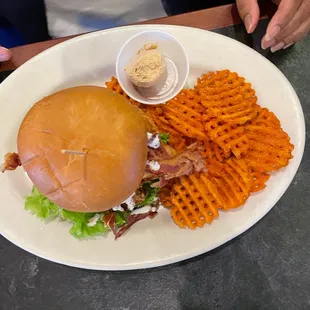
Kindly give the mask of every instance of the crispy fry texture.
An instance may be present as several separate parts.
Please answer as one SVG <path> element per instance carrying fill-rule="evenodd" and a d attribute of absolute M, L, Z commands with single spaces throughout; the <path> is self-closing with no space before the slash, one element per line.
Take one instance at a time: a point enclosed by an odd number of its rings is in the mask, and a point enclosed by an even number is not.
<path fill-rule="evenodd" d="M 219 201 L 220 195 L 218 192 L 213 180 L 207 175 L 201 174 L 199 175 L 191 175 L 188 177 L 182 177 L 179 183 L 174 186 L 171 196 L 172 197 L 171 201 L 173 206 L 170 210 L 172 218 L 179 227 L 193 229 L 204 226 L 205 223 L 211 223 L 214 219 L 218 217 L 218 211 L 220 207 L 220 203 Z"/>
<path fill-rule="evenodd" d="M 199 140 L 206 140 L 207 136 L 205 132 L 204 127 L 202 121 L 203 117 L 202 116 L 205 110 L 201 104 L 198 96 L 195 91 L 187 90 L 183 90 L 180 94 L 166 104 L 160 107 L 148 108 L 148 112 L 154 120 L 155 124 L 160 128 L 164 130 L 171 130 L 175 134 L 181 135 L 189 138 L 193 138 Z"/>
<path fill-rule="evenodd" d="M 257 192 L 263 190 L 266 186 L 266 182 L 269 180 L 270 176 L 268 173 L 260 172 L 262 173 L 257 172 L 253 172 L 251 175 L 252 180 L 252 184 L 251 191 L 252 193 Z"/>
<path fill-rule="evenodd" d="M 199 141 L 208 172 L 181 177 L 160 190 L 160 199 L 162 204 L 170 209 L 171 217 L 179 227 L 193 229 L 209 224 L 219 216 L 219 211 L 227 211 L 242 206 L 252 193 L 258 192 L 264 189 L 272 171 L 276 171 L 288 165 L 294 148 L 287 133 L 282 128 L 278 118 L 266 108 L 261 108 L 257 103 L 257 97 L 251 84 L 237 74 L 228 70 L 206 73 L 198 80 L 194 89 L 185 90 L 164 105 L 150 106 L 142 106 L 128 97 L 120 88 L 116 78 L 105 84 L 110 88 L 127 97 L 134 104 L 140 107 L 154 123 L 160 132 L 166 132 L 170 134 L 170 145 L 179 151 L 195 142 Z"/>
<path fill-rule="evenodd" d="M 249 142 L 247 137 L 245 133 L 245 129 L 244 126 L 234 125 L 227 123 L 220 122 L 216 119 L 214 119 L 205 122 L 205 129 L 208 134 L 209 138 L 213 141 L 227 153 L 231 152 L 238 158 L 240 158 L 242 153 L 244 153 L 248 150 L 249 146 Z"/>
<path fill-rule="evenodd" d="M 290 138 L 282 129 L 279 121 L 272 112 L 267 109 L 262 109 L 258 117 L 245 126 L 246 135 L 250 142 L 250 147 L 247 153 L 243 157 L 254 172 L 264 173 L 274 171 L 287 166 L 291 158 L 294 147 L 290 142 Z"/>
<path fill-rule="evenodd" d="M 245 82 L 245 78 L 239 77 L 237 73 L 233 73 L 228 70 L 218 71 L 203 75 L 198 81 L 196 89 L 201 98 L 202 105 L 206 108 L 206 112 L 205 117 L 207 121 L 215 118 L 220 122 L 241 125 L 252 119 L 256 116 L 256 105 L 257 99 L 255 92 L 252 88 L 250 83 Z"/>

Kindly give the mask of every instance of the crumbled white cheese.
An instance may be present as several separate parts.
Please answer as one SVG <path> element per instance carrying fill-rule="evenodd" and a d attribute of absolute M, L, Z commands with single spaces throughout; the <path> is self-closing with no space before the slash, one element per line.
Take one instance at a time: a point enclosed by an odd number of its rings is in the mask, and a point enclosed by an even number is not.
<path fill-rule="evenodd" d="M 152 160 L 154 161 L 147 161 L 147 165 L 149 166 L 152 171 L 157 171 L 160 169 L 160 165 L 159 162 Z"/>
<path fill-rule="evenodd" d="M 152 212 L 156 212 L 157 210 L 157 208 L 156 207 L 152 207 L 151 210 Z"/>
<path fill-rule="evenodd" d="M 113 211 L 117 211 L 124 212 L 124 208 L 120 205 L 125 204 L 126 204 L 128 209 L 128 210 L 132 211 L 135 207 L 135 203 L 133 199 L 133 197 L 135 194 L 134 192 L 132 195 L 128 197 L 125 201 L 118 206 L 112 208 Z"/>
<path fill-rule="evenodd" d="M 147 139 L 150 140 L 152 139 L 153 135 L 152 133 L 147 132 Z"/>
<path fill-rule="evenodd" d="M 140 208 L 138 208 L 136 209 L 131 212 L 131 215 L 144 214 L 150 212 L 152 208 L 152 207 L 148 205 Z"/>
<path fill-rule="evenodd" d="M 156 135 L 150 134 L 152 133 L 147 133 L 148 142 L 148 146 L 151 148 L 152 148 L 156 149 L 160 147 L 160 139 L 158 134 Z"/>
<path fill-rule="evenodd" d="M 100 214 L 96 214 L 96 215 L 89 219 L 88 222 L 87 226 L 90 227 L 92 227 L 96 225 L 98 220 L 99 220 L 100 216 Z"/>
<path fill-rule="evenodd" d="M 124 211 L 123 207 L 119 205 L 120 206 L 117 206 L 111 209 L 114 211 L 118 211 L 123 212 Z"/>

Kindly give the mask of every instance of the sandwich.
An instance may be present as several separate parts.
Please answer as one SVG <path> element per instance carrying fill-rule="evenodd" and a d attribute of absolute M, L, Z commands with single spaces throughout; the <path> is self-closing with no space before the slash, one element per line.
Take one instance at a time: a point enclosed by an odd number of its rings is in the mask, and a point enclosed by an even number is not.
<path fill-rule="evenodd" d="M 198 144 L 190 145 L 179 153 L 169 145 L 169 134 L 157 132 L 156 127 L 143 111 L 129 102 L 126 98 L 107 88 L 95 86 L 79 86 L 59 91 L 44 98 L 32 106 L 21 123 L 17 136 L 17 152 L 7 153 L 1 168 L 2 172 L 16 169 L 21 166 L 33 184 L 32 193 L 25 198 L 25 209 L 41 219 L 58 219 L 72 222 L 71 234 L 77 238 L 91 237 L 112 231 L 116 238 L 120 237 L 134 224 L 140 220 L 156 216 L 161 205 L 160 193 L 162 189 L 179 177 L 204 170 L 205 166 Z"/>

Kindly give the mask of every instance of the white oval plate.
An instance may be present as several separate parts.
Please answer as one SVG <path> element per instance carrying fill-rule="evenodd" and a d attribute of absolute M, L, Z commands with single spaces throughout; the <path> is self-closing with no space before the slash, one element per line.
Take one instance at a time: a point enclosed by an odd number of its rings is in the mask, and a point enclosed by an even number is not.
<path fill-rule="evenodd" d="M 137 32 L 152 29 L 163 29 L 175 36 L 186 48 L 190 62 L 190 75 L 189 84 L 194 84 L 198 76 L 205 71 L 227 68 L 237 72 L 251 82 L 257 93 L 260 105 L 270 108 L 279 118 L 285 131 L 289 134 L 295 147 L 294 158 L 286 168 L 272 175 L 265 190 L 250 197 L 245 206 L 233 212 L 221 213 L 219 219 L 201 229 L 193 231 L 179 229 L 172 221 L 168 211 L 162 210 L 155 219 L 142 221 L 133 226 L 128 233 L 115 242 L 111 234 L 105 237 L 81 241 L 74 239 L 68 232 L 70 227 L 69 223 L 55 221 L 44 223 L 23 210 L 25 196 L 31 191 L 31 185 L 25 176 L 22 169 L 0 175 L 0 230 L 2 235 L 18 246 L 40 257 L 63 264 L 82 268 L 102 270 L 122 270 L 155 267 L 180 261 L 214 249 L 242 233 L 262 218 L 277 202 L 289 186 L 298 168 L 303 154 L 305 139 L 305 127 L 302 109 L 297 96 L 289 82 L 277 68 L 258 53 L 244 45 L 227 37 L 210 32 L 190 28 L 169 26 L 133 26 L 104 31 L 82 36 L 58 45 L 33 58 L 17 70 L 0 85 L 0 158 L 8 151 L 16 151 L 16 136 L 19 125 L 31 105 L 44 96 L 66 87 L 84 84 L 104 85 L 105 81 L 115 74 L 115 65 L 116 57 L 122 44 Z"/>

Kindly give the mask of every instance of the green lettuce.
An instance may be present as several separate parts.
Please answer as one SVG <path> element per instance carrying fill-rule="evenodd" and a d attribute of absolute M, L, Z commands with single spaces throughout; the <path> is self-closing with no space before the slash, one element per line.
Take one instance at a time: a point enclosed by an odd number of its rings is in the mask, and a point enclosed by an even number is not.
<path fill-rule="evenodd" d="M 106 212 L 94 213 L 90 213 L 74 212 L 62 209 L 42 194 L 34 186 L 31 195 L 27 196 L 25 202 L 25 209 L 37 217 L 42 220 L 47 220 L 58 219 L 69 222 L 73 225 L 70 230 L 71 235 L 78 239 L 102 235 L 110 229 L 100 220 L 92 227 L 88 227 L 89 220 L 99 213 L 100 218 L 106 214 Z M 152 184 L 158 181 L 158 179 L 153 181 L 144 183 L 141 188 L 145 194 L 145 199 L 136 207 L 141 207 L 152 204 L 157 196 L 160 189 L 152 187 Z M 121 211 L 113 211 L 115 218 L 115 223 L 117 227 L 121 227 L 127 223 L 128 216 L 130 215 L 130 211 L 119 212 Z"/>
<path fill-rule="evenodd" d="M 60 208 L 55 204 L 53 203 L 44 196 L 35 188 L 33 188 L 32 191 L 31 195 L 26 197 L 25 205 L 25 209 L 38 217 L 38 218 L 43 219 L 49 219 L 58 216 Z"/>
<path fill-rule="evenodd" d="M 131 212 L 126 211 L 120 212 L 122 211 L 114 211 L 115 221 L 115 222 L 118 227 L 122 226 L 127 223 L 127 219 L 130 213 Z"/>
<path fill-rule="evenodd" d="M 96 213 L 84 213 L 68 211 L 63 209 L 60 209 L 59 215 L 62 220 L 66 220 L 70 221 L 73 225 L 70 230 L 70 234 L 74 236 L 76 238 L 83 238 L 96 236 L 103 235 L 107 230 L 108 232 L 109 228 L 105 226 L 103 222 L 99 219 L 95 225 L 91 227 L 87 226 L 87 225 L 89 221 Z M 103 213 L 99 213 L 101 217 L 102 215 L 103 217 Z"/>
<path fill-rule="evenodd" d="M 169 143 L 170 135 L 169 133 L 160 133 L 159 136 L 161 142 L 165 144 L 168 144 Z"/>
<path fill-rule="evenodd" d="M 159 189 L 160 188 L 152 187 L 152 183 L 153 184 L 159 181 L 158 179 L 152 181 L 143 183 L 142 185 L 142 189 L 146 196 L 144 200 L 140 203 L 139 202 L 138 206 L 141 207 L 152 204 L 155 200 L 155 199 L 158 195 Z"/>
<path fill-rule="evenodd" d="M 61 208 L 47 198 L 43 195 L 35 188 L 33 188 L 31 195 L 26 197 L 25 206 L 25 210 L 29 211 L 36 216 L 42 220 L 53 219 L 59 218 L 59 219 L 68 221 L 73 224 L 70 230 L 70 234 L 77 238 L 83 238 L 96 236 L 105 234 L 104 233 L 110 229 L 103 224 L 99 219 L 95 225 L 91 227 L 87 226 L 88 222 L 96 213 L 84 213 L 68 211 Z M 99 213 L 101 217 L 105 213 L 100 213 Z"/>

